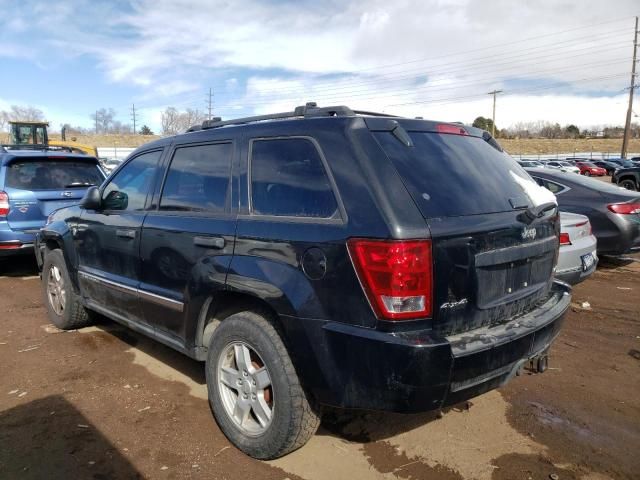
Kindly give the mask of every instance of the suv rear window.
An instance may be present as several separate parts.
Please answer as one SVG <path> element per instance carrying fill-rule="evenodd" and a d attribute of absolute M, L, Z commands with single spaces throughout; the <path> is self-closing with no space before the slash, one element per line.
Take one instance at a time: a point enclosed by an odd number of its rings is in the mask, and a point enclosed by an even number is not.
<path fill-rule="evenodd" d="M 498 151 L 481 138 L 477 137 L 426 132 L 408 132 L 415 146 L 409 148 L 402 143 L 390 132 L 372 132 L 392 161 L 417 205 L 425 218 L 471 215 L 510 211 L 516 206 L 531 206 L 531 202 L 526 195 L 517 178 L 533 181 L 517 162 L 506 153 Z"/>
<path fill-rule="evenodd" d="M 96 164 L 84 161 L 62 160 L 49 160 L 45 161 L 29 160 L 13 161 L 8 167 L 6 172 L 5 187 L 24 190 L 60 190 L 72 188 L 84 188 L 91 185 L 100 185 L 104 178 Z"/>
<path fill-rule="evenodd" d="M 319 153 L 315 146 L 310 140 L 303 138 L 256 140 L 252 142 L 251 171 L 251 193 L 253 213 L 262 215 L 330 218 L 338 214 L 338 206 L 326 171 Z"/>

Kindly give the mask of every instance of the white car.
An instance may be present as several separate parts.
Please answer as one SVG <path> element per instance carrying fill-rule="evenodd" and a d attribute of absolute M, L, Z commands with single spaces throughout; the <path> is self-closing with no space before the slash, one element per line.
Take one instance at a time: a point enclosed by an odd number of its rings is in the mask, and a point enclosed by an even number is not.
<path fill-rule="evenodd" d="M 556 161 L 549 161 L 544 165 L 548 168 L 556 169 L 564 172 L 568 172 L 580 174 L 580 169 L 573 165 L 568 162 Z"/>
<path fill-rule="evenodd" d="M 587 278 L 595 271 L 598 261 L 596 252 L 597 240 L 593 234 L 589 220 L 587 216 L 565 212 L 560 212 L 561 228 L 559 256 L 555 274 L 556 278 L 572 285 L 579 283 Z"/>

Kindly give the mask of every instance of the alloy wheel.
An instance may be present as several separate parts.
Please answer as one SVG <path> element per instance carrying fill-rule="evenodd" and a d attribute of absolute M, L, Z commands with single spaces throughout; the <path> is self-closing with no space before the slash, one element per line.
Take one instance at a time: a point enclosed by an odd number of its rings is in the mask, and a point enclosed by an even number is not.
<path fill-rule="evenodd" d="M 219 358 L 217 368 L 218 388 L 225 411 L 239 429 L 245 434 L 252 436 L 259 436 L 267 430 L 272 421 L 274 408 L 274 397 L 271 379 L 268 369 L 254 348 L 245 342 L 237 341 L 226 346 Z"/>
<path fill-rule="evenodd" d="M 60 270 L 57 266 L 52 265 L 48 272 L 47 285 L 47 294 L 49 302 L 54 311 L 58 315 L 62 315 L 66 305 L 66 292 L 64 279 L 61 274 Z"/>

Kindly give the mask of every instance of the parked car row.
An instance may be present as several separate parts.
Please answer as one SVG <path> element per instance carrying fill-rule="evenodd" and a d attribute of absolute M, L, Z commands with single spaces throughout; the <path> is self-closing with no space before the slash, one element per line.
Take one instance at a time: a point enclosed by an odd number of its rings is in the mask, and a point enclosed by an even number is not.
<path fill-rule="evenodd" d="M 543 186 L 555 194 L 561 211 L 585 215 L 589 220 L 597 241 L 597 254 L 619 255 L 640 249 L 640 194 L 597 180 L 571 174 L 544 169 L 525 169 L 539 185 Z"/>

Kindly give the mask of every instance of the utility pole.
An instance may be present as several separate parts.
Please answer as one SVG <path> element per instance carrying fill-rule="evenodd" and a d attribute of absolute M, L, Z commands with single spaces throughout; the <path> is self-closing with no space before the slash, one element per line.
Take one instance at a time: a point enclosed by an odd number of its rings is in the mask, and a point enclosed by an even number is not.
<path fill-rule="evenodd" d="M 208 119 L 210 120 L 212 119 L 213 107 L 213 89 L 209 87 L 208 100 Z"/>
<path fill-rule="evenodd" d="M 629 90 L 629 95 L 628 108 L 626 118 L 623 141 L 622 146 L 621 157 L 626 159 L 631 126 L 631 120 L 633 105 L 633 98 L 635 87 L 637 49 L 638 43 L 638 16 L 635 17 L 634 38 L 633 61 L 632 65 L 631 82 Z"/>
<path fill-rule="evenodd" d="M 495 90 L 491 92 L 488 92 L 489 95 L 493 95 L 493 105 L 492 124 L 492 136 L 495 137 L 495 121 L 496 101 L 496 95 L 503 92 L 502 90 Z"/>
<path fill-rule="evenodd" d="M 132 104 L 131 117 L 132 117 L 133 125 L 133 133 L 135 136 L 136 132 L 136 126 L 137 116 L 135 108 L 135 104 Z"/>

